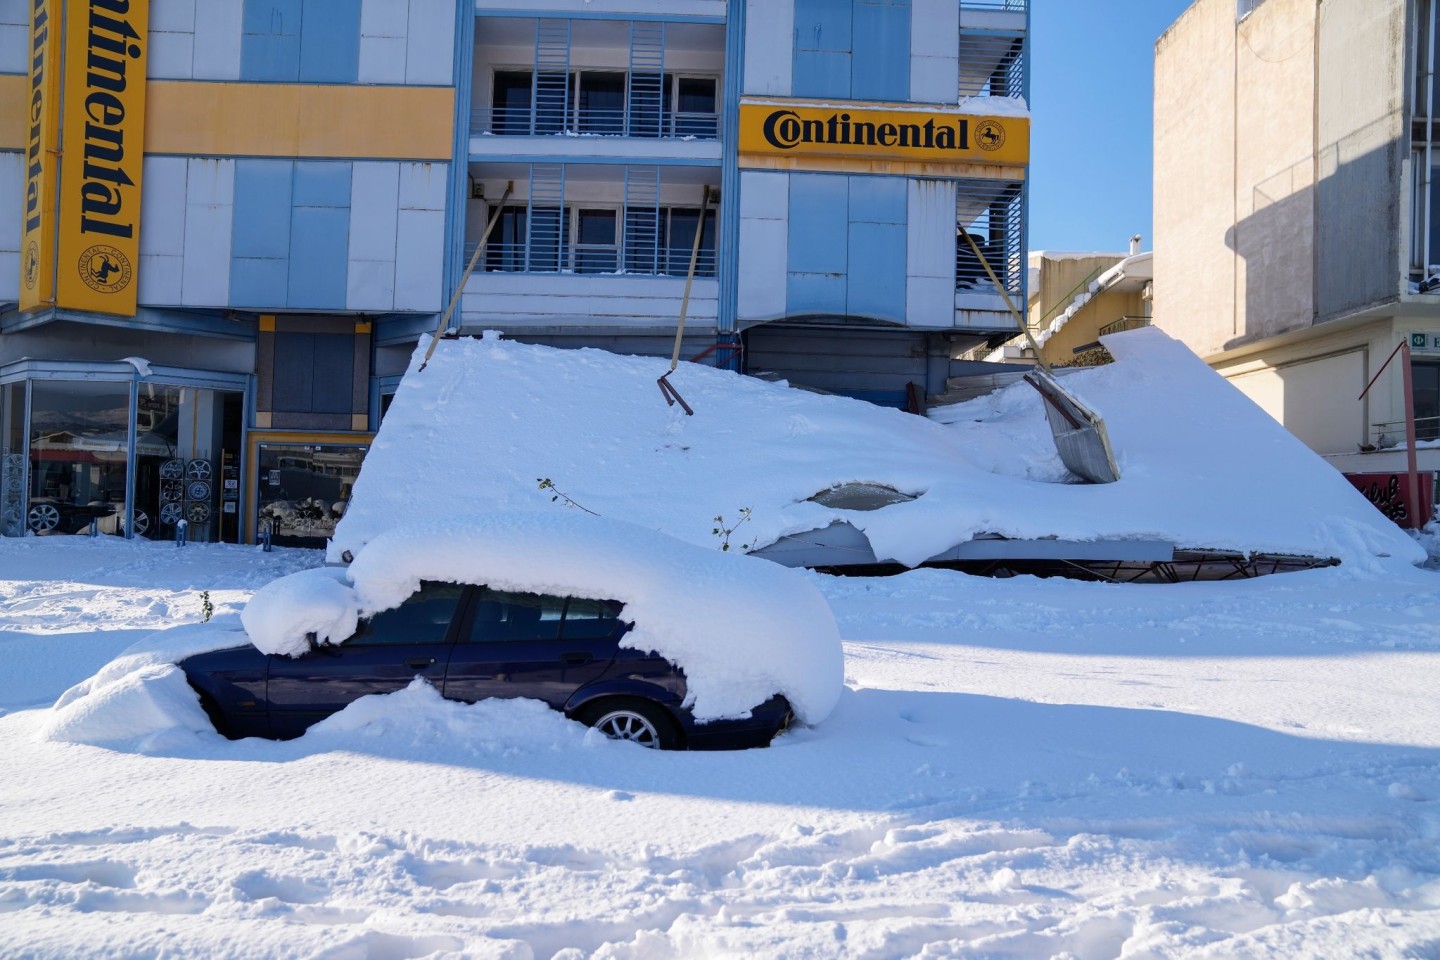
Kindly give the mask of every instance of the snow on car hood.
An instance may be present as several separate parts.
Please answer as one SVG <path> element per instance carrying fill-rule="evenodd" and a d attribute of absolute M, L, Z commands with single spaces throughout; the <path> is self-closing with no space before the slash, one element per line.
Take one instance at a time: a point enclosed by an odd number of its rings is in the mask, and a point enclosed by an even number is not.
<path fill-rule="evenodd" d="M 398 606 L 425 580 L 483 584 L 499 589 L 618 600 L 625 604 L 624 618 L 636 622 L 621 646 L 658 653 L 685 671 L 690 708 L 698 720 L 740 716 L 778 692 L 786 696 L 802 723 L 817 723 L 831 712 L 843 687 L 843 655 L 838 631 L 828 604 L 805 576 L 767 561 L 695 546 L 642 527 L 556 506 L 544 513 L 502 513 L 394 527 L 367 543 L 347 569 L 308 570 L 276 581 L 257 592 L 241 615 L 251 642 L 265 653 L 295 655 L 307 650 L 309 632 L 321 643 L 340 643 L 354 632 L 357 618 Z"/>

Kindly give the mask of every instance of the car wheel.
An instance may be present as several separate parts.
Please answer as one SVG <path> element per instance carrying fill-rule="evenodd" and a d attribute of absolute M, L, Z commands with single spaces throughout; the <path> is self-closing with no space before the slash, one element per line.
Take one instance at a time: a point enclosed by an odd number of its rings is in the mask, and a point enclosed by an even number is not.
<path fill-rule="evenodd" d="M 672 721 L 661 707 L 643 700 L 626 699 L 603 701 L 588 708 L 580 714 L 582 721 L 612 739 L 629 741 L 651 749 L 675 749 L 678 745 L 679 739 Z"/>
<path fill-rule="evenodd" d="M 28 525 L 30 529 L 38 534 L 48 533 L 59 525 L 61 517 L 59 511 L 53 504 L 41 503 L 31 507 L 28 514 Z"/>

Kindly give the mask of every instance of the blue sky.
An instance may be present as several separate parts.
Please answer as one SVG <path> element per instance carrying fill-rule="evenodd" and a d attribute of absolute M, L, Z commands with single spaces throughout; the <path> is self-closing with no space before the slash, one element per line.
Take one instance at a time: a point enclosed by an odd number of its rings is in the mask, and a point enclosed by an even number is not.
<path fill-rule="evenodd" d="M 1131 234 L 1142 233 L 1144 249 L 1151 249 L 1152 134 L 1154 42 L 1190 4 L 1190 0 L 1032 0 L 1031 74 L 1032 156 L 1028 246 L 1033 249 L 1126 251 Z"/>

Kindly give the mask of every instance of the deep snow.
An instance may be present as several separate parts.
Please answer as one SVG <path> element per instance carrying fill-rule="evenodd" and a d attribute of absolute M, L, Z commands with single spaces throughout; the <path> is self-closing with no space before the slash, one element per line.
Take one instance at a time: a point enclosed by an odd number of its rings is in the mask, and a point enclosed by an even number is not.
<path fill-rule="evenodd" d="M 555 509 L 540 479 L 597 514 L 642 525 L 700 545 L 717 546 L 714 517 L 733 525 L 744 507 L 752 519 L 736 530 L 737 543 L 760 545 L 846 519 L 867 533 L 878 557 L 913 565 L 978 534 L 1069 539 L 1159 538 L 1183 547 L 1314 555 L 1378 567 L 1384 558 L 1419 563 L 1424 553 L 1334 470 L 1183 346 L 1152 327 L 1104 338 L 1117 362 L 1067 376 L 1064 384 L 1104 417 L 1122 476 L 1116 484 L 1071 483 L 1048 431 L 1039 394 L 1023 383 L 938 413 L 944 424 L 841 397 L 822 396 L 699 365 L 683 364 L 671 378 L 697 412 L 692 418 L 664 404 L 655 381 L 669 366 L 661 360 L 521 344 L 496 338 L 441 341 L 425 371 L 416 370 L 427 345 L 419 346 L 368 455 L 329 551 L 332 561 L 415 515 L 458 519 L 484 512 Z M 867 513 L 827 507 L 809 498 L 838 484 L 880 483 L 919 497 Z"/>
<path fill-rule="evenodd" d="M 235 630 L 243 597 L 268 578 L 321 562 L 318 552 L 55 538 L 0 542 L 0 648 L 16 670 L 0 674 L 0 825 L 0 957 L 712 957 L 1428 957 L 1440 952 L 1440 574 L 1408 568 L 1379 575 L 1344 567 L 1242 582 L 1128 586 L 920 571 L 885 580 L 807 576 L 829 601 L 846 641 L 847 688 L 833 716 L 762 751 L 662 755 L 605 740 L 532 701 L 449 704 L 422 686 L 357 703 L 296 742 L 231 741 L 177 727 L 164 737 L 92 747 L 44 739 L 53 700 L 149 630 L 199 620 L 201 588 Z"/>
<path fill-rule="evenodd" d="M 537 477 L 598 512 L 718 550 L 713 518 L 750 506 L 755 520 L 735 528 L 735 547 L 849 518 L 898 558 L 986 530 L 1018 536 L 1165 536 L 1182 545 L 1335 554 L 1343 566 L 1250 581 L 1151 585 L 984 579 L 929 569 L 881 580 L 796 573 L 826 600 L 844 643 L 845 686 L 831 715 L 758 751 L 664 754 L 606 740 L 532 701 L 449 704 L 421 682 L 391 696 L 363 699 L 290 743 L 219 739 L 169 661 L 225 630 L 243 638 L 240 607 L 263 583 L 322 564 L 321 552 L 63 538 L 0 541 L 0 855 L 0 958 L 97 956 L 626 958 L 715 957 L 1440 957 L 1440 573 L 1413 565 L 1424 554 L 1323 464 L 1172 341 L 1140 332 L 1106 340 L 1121 362 L 1066 381 L 1106 418 L 1124 476 L 1105 488 L 1065 484 L 1035 396 L 1024 386 L 947 411 L 948 425 L 688 366 L 676 375 L 697 416 L 665 410 L 653 385 L 663 363 L 486 341 L 442 343 L 430 368 L 401 385 L 331 551 L 364 553 L 417 512 L 448 521 L 501 509 L 566 516 Z M 846 480 L 886 483 L 923 497 L 861 516 L 805 499 Z M 217 618 L 200 627 L 203 590 Z"/>

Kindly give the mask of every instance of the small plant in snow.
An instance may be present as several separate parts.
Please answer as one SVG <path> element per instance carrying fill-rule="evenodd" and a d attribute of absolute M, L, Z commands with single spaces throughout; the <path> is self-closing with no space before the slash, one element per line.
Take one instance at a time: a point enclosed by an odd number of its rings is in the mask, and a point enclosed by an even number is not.
<path fill-rule="evenodd" d="M 727 525 L 723 515 L 717 515 L 713 520 L 715 526 L 711 532 L 720 539 L 722 551 L 728 551 L 731 545 L 730 541 L 731 537 L 740 526 L 751 520 L 752 509 L 746 506 L 739 509 L 739 517 L 733 524 Z M 754 548 L 755 542 L 752 538 L 751 543 L 736 543 L 740 550 L 747 553 Z"/>
<path fill-rule="evenodd" d="M 201 604 L 202 622 L 208 622 L 212 617 L 214 613 L 214 607 L 209 595 L 208 590 L 201 592 Z"/>
<path fill-rule="evenodd" d="M 540 490 L 551 492 L 551 502 L 563 501 L 569 507 L 576 508 L 594 516 L 600 515 L 580 504 L 558 489 L 550 478 L 537 478 L 537 483 Z"/>

